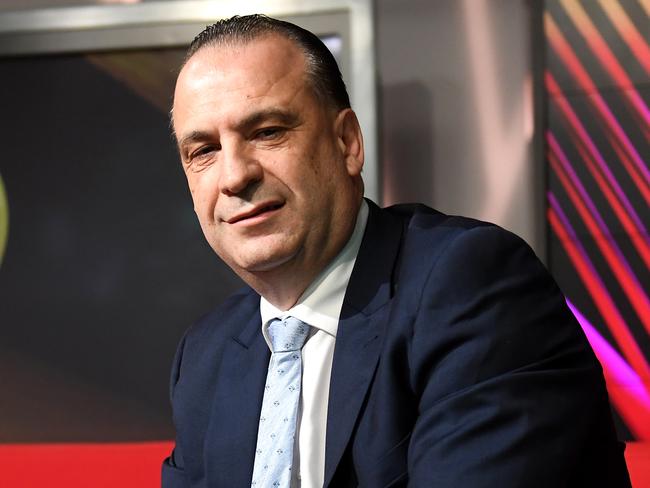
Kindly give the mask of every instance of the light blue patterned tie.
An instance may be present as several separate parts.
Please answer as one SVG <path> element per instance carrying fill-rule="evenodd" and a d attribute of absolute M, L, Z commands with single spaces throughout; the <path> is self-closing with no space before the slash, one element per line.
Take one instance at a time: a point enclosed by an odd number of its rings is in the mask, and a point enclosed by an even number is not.
<path fill-rule="evenodd" d="M 300 396 L 302 371 L 301 350 L 309 332 L 310 326 L 293 317 L 287 317 L 283 320 L 275 319 L 269 324 L 268 331 L 272 346 L 272 354 L 269 366 L 261 411 L 252 481 L 251 486 L 258 488 L 289 488 L 292 476 L 293 453 L 297 414 Z"/>

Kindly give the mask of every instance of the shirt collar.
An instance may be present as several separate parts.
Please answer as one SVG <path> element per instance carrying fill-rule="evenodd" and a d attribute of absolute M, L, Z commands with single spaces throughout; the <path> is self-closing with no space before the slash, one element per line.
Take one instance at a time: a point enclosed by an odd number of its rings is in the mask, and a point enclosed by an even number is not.
<path fill-rule="evenodd" d="M 316 278 L 303 293 L 296 304 L 288 310 L 282 311 L 267 301 L 263 296 L 260 300 L 260 310 L 262 321 L 262 331 L 266 342 L 270 345 L 270 341 L 267 330 L 268 322 L 275 318 L 283 318 L 287 316 L 293 316 L 315 328 L 322 330 L 335 337 L 337 333 L 339 318 L 346 291 L 361 243 L 367 222 L 369 210 L 366 201 L 362 200 L 352 235 L 342 250 Z"/>

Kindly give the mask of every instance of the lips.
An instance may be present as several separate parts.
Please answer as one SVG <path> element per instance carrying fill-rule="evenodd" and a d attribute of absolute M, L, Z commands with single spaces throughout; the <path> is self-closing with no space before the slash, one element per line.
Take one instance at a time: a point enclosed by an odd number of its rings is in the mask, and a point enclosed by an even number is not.
<path fill-rule="evenodd" d="M 229 219 L 225 220 L 229 224 L 233 224 L 254 218 L 281 208 L 285 204 L 277 202 L 269 202 L 261 205 L 257 205 L 248 211 L 237 214 Z"/>

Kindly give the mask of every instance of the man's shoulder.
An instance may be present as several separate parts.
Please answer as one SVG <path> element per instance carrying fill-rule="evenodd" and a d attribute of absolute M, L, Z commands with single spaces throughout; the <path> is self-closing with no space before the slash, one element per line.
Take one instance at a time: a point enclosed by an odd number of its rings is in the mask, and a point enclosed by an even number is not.
<path fill-rule="evenodd" d="M 382 214 L 401 220 L 404 231 L 404 246 L 408 251 L 420 247 L 425 247 L 430 251 L 436 248 L 443 248 L 459 238 L 467 238 L 472 241 L 479 242 L 487 236 L 494 236 L 503 241 L 513 241 L 525 245 L 522 239 L 511 232 L 493 223 L 458 215 L 450 215 L 420 203 L 400 204 L 381 209 Z"/>
<path fill-rule="evenodd" d="M 422 204 L 401 204 L 385 208 L 380 211 L 386 218 L 395 218 L 400 220 L 403 228 L 400 249 L 400 266 L 410 281 L 414 276 L 426 274 L 434 267 L 441 269 L 440 262 L 453 263 L 460 268 L 453 270 L 454 274 L 460 269 L 472 268 L 471 263 L 479 263 L 483 261 L 495 262 L 516 254 L 527 263 L 538 267 L 539 263 L 529 245 L 517 235 L 495 224 L 463 216 L 449 215 Z M 483 268 L 474 265 L 477 273 Z"/>
<path fill-rule="evenodd" d="M 400 219 L 407 224 L 408 229 L 418 229 L 423 230 L 435 228 L 442 231 L 446 231 L 452 233 L 479 227 L 498 227 L 494 224 L 468 217 L 447 214 L 421 203 L 406 203 L 404 204 L 398 204 L 383 208 L 382 211 Z"/>

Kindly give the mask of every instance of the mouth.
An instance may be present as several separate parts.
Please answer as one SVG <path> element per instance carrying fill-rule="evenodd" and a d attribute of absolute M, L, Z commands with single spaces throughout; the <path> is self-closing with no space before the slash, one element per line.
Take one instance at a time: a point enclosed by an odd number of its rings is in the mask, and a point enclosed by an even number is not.
<path fill-rule="evenodd" d="M 284 203 L 272 202 L 256 206 L 248 211 L 240 213 L 225 221 L 229 224 L 234 224 L 245 221 L 251 220 L 258 217 L 263 217 L 270 213 L 283 207 Z"/>

